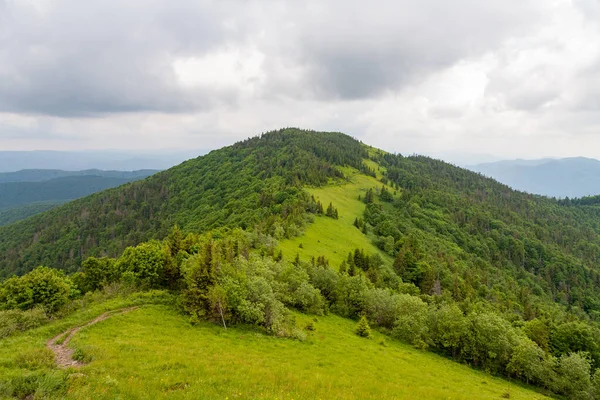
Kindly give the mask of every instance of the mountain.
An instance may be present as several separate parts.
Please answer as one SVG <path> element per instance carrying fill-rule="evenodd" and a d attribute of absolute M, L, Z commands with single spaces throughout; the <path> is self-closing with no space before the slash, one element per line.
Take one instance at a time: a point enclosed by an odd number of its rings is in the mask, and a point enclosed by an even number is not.
<path fill-rule="evenodd" d="M 38 265 L 59 266 L 68 270 L 76 270 L 83 258 L 90 255 L 118 255 L 125 247 L 150 239 L 164 237 L 175 223 L 187 230 L 200 232 L 220 226 L 252 227 L 258 224 L 264 229 L 269 229 L 274 223 L 274 209 L 284 214 L 286 219 L 297 218 L 286 209 L 300 206 L 291 202 L 301 190 L 299 184 L 326 184 L 328 179 L 342 176 L 333 163 L 362 168 L 362 159 L 368 155 L 358 142 L 342 134 L 333 135 L 274 133 L 263 138 L 253 138 L 185 162 L 175 167 L 121 188 L 108 190 L 70 203 L 11 226 L 0 228 L 0 274 L 21 273 Z M 60 234 L 68 227 L 69 235 Z"/>
<path fill-rule="evenodd" d="M 361 320 L 357 335 L 369 337 L 369 325 L 383 335 L 505 377 L 515 378 L 570 398 L 591 397 L 600 378 L 600 202 L 564 202 L 520 192 L 480 174 L 426 157 L 392 154 L 368 146 L 342 133 L 305 131 L 292 128 L 271 132 L 208 153 L 145 179 L 85 197 L 0 229 L 0 274 L 7 278 L 0 287 L 0 308 L 34 314 L 41 306 L 53 315 L 68 312 L 79 303 L 87 310 L 87 303 L 138 290 L 136 301 L 143 303 L 166 291 L 176 298 L 162 303 L 165 316 L 184 312 L 193 326 L 211 322 L 234 329 L 249 326 L 271 336 L 320 341 L 320 318 L 329 313 L 346 319 Z M 153 364 L 158 371 L 172 368 L 152 356 L 160 349 L 188 349 L 184 338 L 171 331 L 172 345 L 145 336 L 135 358 Z M 94 376 L 109 367 L 91 362 L 89 377 L 69 388 L 94 391 Z M 132 351 L 127 343 L 119 361 L 119 376 L 131 377 L 136 369 L 123 361 Z M 247 352 L 260 351 L 256 334 L 239 334 L 239 341 L 248 338 Z M 20 380 L 27 362 L 18 358 L 10 369 Z M 206 382 L 169 382 L 182 390 L 192 386 L 201 391 Z M 102 360 L 102 339 L 98 337 L 87 348 Z M 230 360 L 218 371 L 228 377 L 235 369 Z M 29 325 L 14 322 L 12 331 L 27 330 Z M 312 319 L 312 325 L 298 326 L 298 320 Z M 45 332 L 56 336 L 62 323 Z M 149 397 L 172 389 L 154 388 Z M 37 332 L 28 343 L 42 343 Z M 336 397 L 343 389 L 320 394 Z M 175 324 L 188 335 L 181 318 Z M 106 338 L 119 338 L 106 327 Z M 384 340 L 377 351 L 387 352 Z M 261 397 L 253 391 L 245 397 Z"/>
<path fill-rule="evenodd" d="M 493 178 L 518 190 L 541 195 L 559 198 L 572 197 L 580 197 L 600 194 L 600 160 L 578 157 L 576 158 L 529 160 L 514 160 L 480 164 L 467 167 L 472 170 Z"/>
<path fill-rule="evenodd" d="M 26 169 L 20 171 L 0 173 L 0 183 L 21 182 L 42 182 L 54 179 L 70 177 L 91 176 L 109 178 L 115 178 L 127 180 L 142 179 L 159 171 L 157 170 L 145 170 L 123 171 L 109 170 L 107 171 L 95 169 L 91 169 L 76 171 L 70 171 L 51 169 Z"/>
<path fill-rule="evenodd" d="M 205 153 L 206 150 L 197 150 L 165 151 L 122 151 L 118 150 L 56 151 L 0 151 L 0 172 L 11 172 L 26 169 L 44 169 L 79 170 L 95 169 L 108 170 L 122 170 L 127 171 L 145 169 L 151 169 L 160 170 L 168 168 L 185 160 Z"/>
<path fill-rule="evenodd" d="M 0 210 L 0 226 L 4 226 L 40 213 L 51 209 L 67 202 L 68 200 L 53 200 L 45 201 L 35 202 L 13 207 L 6 209 Z"/>
<path fill-rule="evenodd" d="M 145 178 L 157 172 L 153 170 L 127 171 L 104 171 L 96 170 L 74 171 L 50 170 L 24 170 L 16 172 L 0 174 L 0 226 L 5 225 L 50 209 L 71 200 L 85 196 L 105 189 L 119 186 L 127 183 Z"/>
<path fill-rule="evenodd" d="M 85 196 L 109 188 L 116 187 L 135 180 L 141 179 L 142 175 L 135 178 L 114 178 L 90 175 L 82 175 L 80 176 L 70 176 L 52 179 L 41 182 L 18 182 L 0 183 L 0 210 L 12 207 L 35 202 L 56 200 L 63 201 L 69 200 Z"/>

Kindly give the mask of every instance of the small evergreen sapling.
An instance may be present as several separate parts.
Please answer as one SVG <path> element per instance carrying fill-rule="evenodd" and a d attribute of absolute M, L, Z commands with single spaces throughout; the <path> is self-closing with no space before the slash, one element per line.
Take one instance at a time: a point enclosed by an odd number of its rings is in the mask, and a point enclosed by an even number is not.
<path fill-rule="evenodd" d="M 356 330 L 356 334 L 361 337 L 369 338 L 371 335 L 371 329 L 365 316 L 363 314 L 360 319 L 357 325 Z"/>

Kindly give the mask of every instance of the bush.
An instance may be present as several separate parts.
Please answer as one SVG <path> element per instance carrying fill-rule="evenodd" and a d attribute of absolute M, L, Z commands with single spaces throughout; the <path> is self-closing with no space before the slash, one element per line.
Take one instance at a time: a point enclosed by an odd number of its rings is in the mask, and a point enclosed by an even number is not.
<path fill-rule="evenodd" d="M 554 376 L 552 369 L 554 363 L 540 347 L 536 343 L 526 337 L 514 348 L 511 360 L 507 366 L 507 371 L 528 383 L 536 383 L 547 387 L 551 386 Z"/>
<path fill-rule="evenodd" d="M 116 260 L 105 257 L 100 258 L 90 257 L 83 261 L 81 267 L 82 271 L 73 278 L 79 289 L 84 293 L 100 289 L 106 285 L 115 282 L 119 279 L 120 275 L 117 267 Z"/>
<path fill-rule="evenodd" d="M 468 321 L 459 307 L 455 304 L 443 304 L 438 307 L 431 307 L 429 314 L 428 327 L 431 340 L 435 346 L 441 349 L 449 351 L 453 357 L 457 358 L 457 352 L 464 340 L 468 332 Z"/>
<path fill-rule="evenodd" d="M 19 310 L 12 310 L 0 311 L 0 338 L 6 337 L 16 332 L 21 332 L 38 327 L 44 324 L 49 320 L 43 308 L 37 307 L 30 310 L 23 311 Z"/>
<path fill-rule="evenodd" d="M 429 340 L 428 335 L 428 328 L 427 324 L 428 310 L 427 304 L 423 302 L 420 298 L 404 294 L 399 294 L 394 296 L 394 301 L 396 302 L 397 312 L 392 333 L 394 336 L 415 346 L 421 348 L 426 348 Z"/>
<path fill-rule="evenodd" d="M 365 278 L 361 275 L 356 276 L 341 276 L 339 279 L 335 295 L 337 300 L 334 309 L 339 315 L 350 318 L 355 318 L 362 314 L 365 308 L 366 295 L 369 288 L 369 284 Z"/>
<path fill-rule="evenodd" d="M 35 371 L 37 372 L 27 373 L 12 377 L 0 380 L 0 397 L 24 399 L 27 398 L 65 398 L 67 387 L 66 383 L 67 375 L 64 371 L 55 371 L 51 372 L 43 371 Z"/>
<path fill-rule="evenodd" d="M 370 321 L 376 324 L 377 326 L 392 329 L 396 320 L 398 312 L 398 304 L 395 297 L 389 290 L 377 288 L 368 290 L 365 297 L 365 311 Z"/>
<path fill-rule="evenodd" d="M 559 392 L 565 395 L 570 399 L 587 399 L 590 397 L 591 387 L 590 373 L 591 369 L 591 362 L 588 354 L 584 353 L 569 353 L 571 354 L 561 356 L 559 362 L 557 373 L 558 377 L 557 388 Z"/>
<path fill-rule="evenodd" d="M 46 311 L 51 313 L 55 312 L 62 306 L 67 303 L 72 292 L 73 286 L 70 280 L 64 276 L 63 272 L 55 269 L 44 267 L 39 267 L 21 277 L 14 277 L 7 280 L 0 287 L 0 307 L 7 309 L 17 309 L 26 310 L 34 308 L 36 306 L 42 306 Z"/>
<path fill-rule="evenodd" d="M 134 276 L 137 283 L 143 284 L 152 287 L 159 287 L 164 283 L 165 279 L 164 271 L 167 263 L 167 254 L 162 244 L 157 241 L 150 241 L 139 245 L 135 247 L 127 247 L 117 262 L 117 268 L 121 274 L 128 272 Z"/>
<path fill-rule="evenodd" d="M 462 356 L 467 360 L 480 367 L 486 370 L 494 372 L 503 371 L 510 361 L 512 357 L 512 352 L 519 341 L 518 335 L 515 329 L 510 323 L 498 315 L 490 312 L 476 312 L 469 314 L 468 319 L 470 324 L 470 328 L 464 343 Z"/>

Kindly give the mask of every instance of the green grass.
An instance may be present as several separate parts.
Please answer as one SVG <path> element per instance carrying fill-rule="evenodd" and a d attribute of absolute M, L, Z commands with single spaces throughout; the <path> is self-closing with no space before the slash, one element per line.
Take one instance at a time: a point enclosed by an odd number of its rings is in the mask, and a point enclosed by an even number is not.
<path fill-rule="evenodd" d="M 350 252 L 356 249 L 363 249 L 370 254 L 378 253 L 386 260 L 391 262 L 391 258 L 372 244 L 373 235 L 365 235 L 353 225 L 355 218 L 361 218 L 365 209 L 365 205 L 362 201 L 358 200 L 358 196 L 364 197 L 368 189 L 380 188 L 384 185 L 375 178 L 362 174 L 357 169 L 348 168 L 341 168 L 347 180 L 331 182 L 328 186 L 316 188 L 308 188 L 307 191 L 323 204 L 323 208 L 327 208 L 330 202 L 338 209 L 339 219 L 335 219 L 324 216 L 316 217 L 314 222 L 307 227 L 303 235 L 291 239 L 281 240 L 280 248 L 287 259 L 294 259 L 298 253 L 303 261 L 312 257 L 325 256 L 333 268 L 337 268 Z M 364 160 L 368 165 L 378 171 L 379 165 L 372 160 Z M 386 185 L 387 189 L 394 193 L 394 189 Z"/>
<path fill-rule="evenodd" d="M 23 398 L 30 394 L 35 394 L 35 398 L 62 398 L 66 393 L 66 388 L 69 377 L 73 371 L 58 370 L 48 365 L 46 343 L 51 338 L 70 328 L 83 325 L 105 312 L 135 305 L 140 305 L 158 302 L 173 302 L 172 297 L 164 292 L 147 292 L 109 298 L 104 294 L 99 294 L 79 300 L 73 305 L 76 311 L 64 318 L 38 328 L 19 334 L 0 339 L 0 399 L 9 398 L 17 394 L 19 398 Z"/>
<path fill-rule="evenodd" d="M 307 227 L 303 235 L 290 239 L 284 240 L 280 243 L 280 247 L 285 257 L 292 260 L 298 253 L 302 260 L 307 260 L 311 257 L 323 255 L 329 260 L 332 267 L 336 269 L 345 258 L 349 252 L 357 248 L 366 250 L 369 254 L 380 253 L 385 260 L 390 258 L 372 244 L 370 236 L 365 236 L 360 230 L 353 226 L 354 219 L 362 217 L 366 205 L 358 199 L 359 194 L 363 198 L 368 188 L 382 187 L 382 183 L 371 177 L 364 175 L 353 169 L 347 168 L 343 171 L 350 181 L 336 182 L 324 187 L 307 189 L 316 199 L 321 201 L 325 210 L 330 202 L 338 209 L 339 216 L 337 220 L 324 216 L 316 217 L 314 222 Z"/>
<path fill-rule="evenodd" d="M 508 392 L 511 399 L 542 399 L 542 395 L 427 352 L 419 351 L 400 343 L 388 340 L 382 345 L 383 336 L 375 333 L 373 339 L 363 339 L 354 334 L 355 322 L 332 316 L 320 317 L 315 324 L 316 329 L 305 342 L 272 337 L 251 329 L 237 328 L 225 329 L 207 322 L 192 327 L 186 318 L 166 306 L 147 306 L 129 313 L 112 317 L 80 332 L 73 340 L 73 345 L 81 349 L 94 360 L 80 370 L 81 375 L 71 379 L 67 398 L 122 399 L 347 399 L 355 398 L 390 399 L 498 399 Z M 311 317 L 298 315 L 298 322 L 302 327 Z"/>
<path fill-rule="evenodd" d="M 217 325 L 204 322 L 194 326 L 171 305 L 150 304 L 161 298 L 150 295 L 145 297 L 116 298 L 78 311 L 66 318 L 37 329 L 0 341 L 0 398 L 13 386 L 22 397 L 35 393 L 35 398 L 154 399 L 369 399 L 498 399 L 508 393 L 511 399 L 541 399 L 546 397 L 527 388 L 461 365 L 429 352 L 418 350 L 374 332 L 371 339 L 360 338 L 354 333 L 356 322 L 335 316 L 315 317 L 296 314 L 298 326 L 303 327 L 311 320 L 316 329 L 303 341 L 272 337 L 252 328 L 236 327 L 225 330 Z M 143 307 L 127 313 L 117 315 L 81 330 L 73 337 L 70 345 L 76 349 L 76 354 L 90 363 L 79 369 L 58 370 L 49 366 L 47 351 L 44 347 L 48 339 L 72 327 L 82 325 L 106 311 L 146 303 Z"/>

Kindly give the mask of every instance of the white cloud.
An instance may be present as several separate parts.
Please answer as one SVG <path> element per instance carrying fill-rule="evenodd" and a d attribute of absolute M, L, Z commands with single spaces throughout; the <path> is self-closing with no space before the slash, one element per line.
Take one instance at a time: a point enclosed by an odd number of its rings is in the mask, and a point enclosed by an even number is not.
<path fill-rule="evenodd" d="M 383 148 L 404 153 L 419 152 L 437 155 L 483 153 L 499 157 L 585 156 L 600 157 L 600 141 L 596 137 L 600 127 L 600 6 L 593 0 L 529 0 L 512 2 L 468 0 L 380 1 L 373 3 L 353 1 L 210 1 L 77 1 L 73 0 L 35 1 L 8 0 L 0 3 L 0 148 L 115 148 L 215 148 L 268 130 L 288 126 L 341 131 Z"/>

